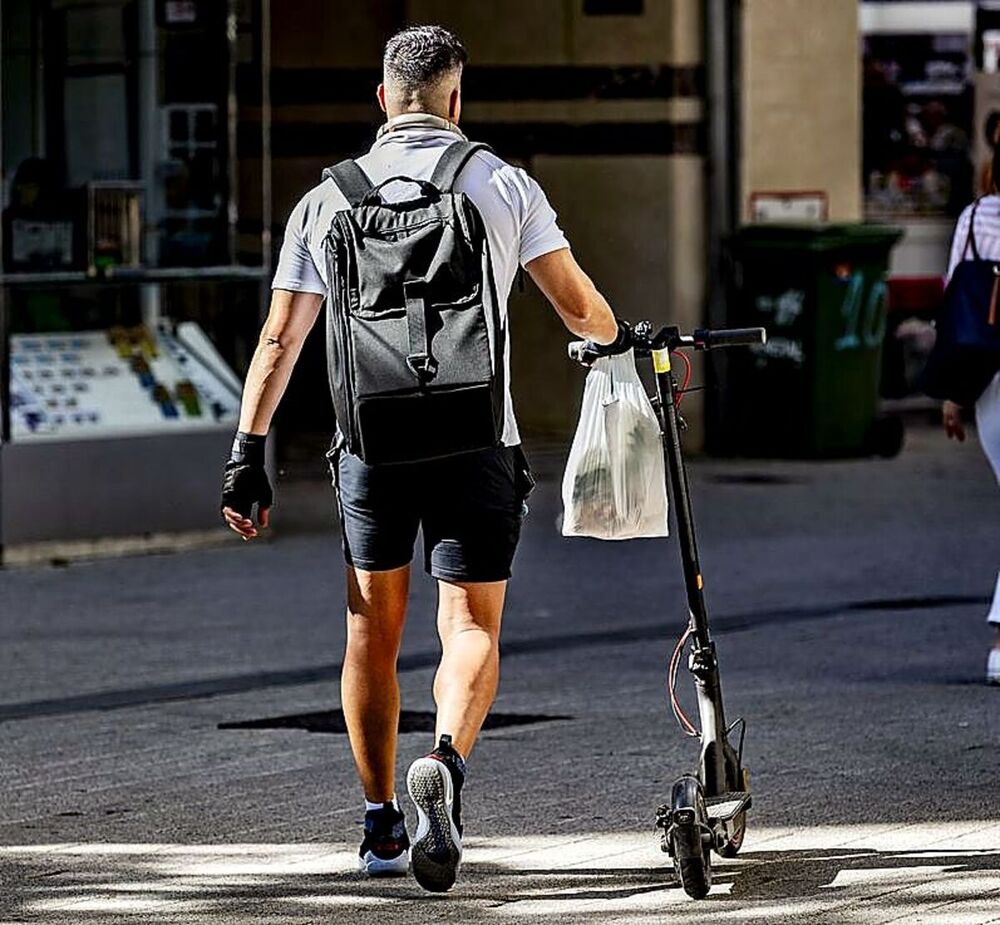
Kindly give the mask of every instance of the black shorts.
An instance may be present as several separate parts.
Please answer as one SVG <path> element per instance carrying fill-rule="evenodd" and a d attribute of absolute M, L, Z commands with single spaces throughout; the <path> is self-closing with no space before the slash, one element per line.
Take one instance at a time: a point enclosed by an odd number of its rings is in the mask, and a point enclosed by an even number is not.
<path fill-rule="evenodd" d="M 344 553 L 348 564 L 365 571 L 386 571 L 410 564 L 418 529 L 423 531 L 425 568 L 434 578 L 459 582 L 489 582 L 509 579 L 526 507 L 524 503 L 534 484 L 527 462 L 520 447 L 500 447 L 429 462 L 399 465 L 369 466 L 347 452 L 336 439 L 328 455 L 341 519 Z"/>

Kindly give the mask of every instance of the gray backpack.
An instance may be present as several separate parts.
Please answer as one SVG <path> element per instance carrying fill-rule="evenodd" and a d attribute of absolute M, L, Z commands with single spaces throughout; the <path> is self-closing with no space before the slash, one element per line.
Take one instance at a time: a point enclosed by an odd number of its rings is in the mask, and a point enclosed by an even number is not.
<path fill-rule="evenodd" d="M 484 222 L 468 196 L 453 190 L 455 179 L 470 158 L 485 146 L 456 140 L 442 155 L 429 182 L 394 176 L 375 187 L 355 161 L 345 160 L 322 173 L 339 187 L 351 207 L 335 214 L 325 242 L 328 287 L 327 308 L 327 341 L 329 376 L 336 418 L 349 451 L 371 465 L 424 461 L 497 446 L 501 441 L 504 422 L 504 332 L 494 282 Z M 415 197 L 401 202 L 385 202 L 380 190 L 395 180 L 415 186 Z"/>

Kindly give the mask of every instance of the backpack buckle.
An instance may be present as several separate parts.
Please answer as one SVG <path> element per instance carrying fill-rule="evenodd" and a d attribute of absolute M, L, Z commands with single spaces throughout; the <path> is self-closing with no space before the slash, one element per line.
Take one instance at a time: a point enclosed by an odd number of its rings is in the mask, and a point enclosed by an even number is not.
<path fill-rule="evenodd" d="M 432 379 L 438 373 L 438 363 L 430 354 L 430 339 L 427 324 L 428 306 L 426 296 L 427 283 L 423 278 L 405 281 L 403 285 L 406 306 L 409 348 L 410 352 L 406 361 L 408 366 L 422 385 Z"/>
<path fill-rule="evenodd" d="M 427 354 L 412 354 L 407 357 L 407 364 L 411 370 L 423 384 L 436 376 L 439 367 L 437 361 L 432 357 Z"/>

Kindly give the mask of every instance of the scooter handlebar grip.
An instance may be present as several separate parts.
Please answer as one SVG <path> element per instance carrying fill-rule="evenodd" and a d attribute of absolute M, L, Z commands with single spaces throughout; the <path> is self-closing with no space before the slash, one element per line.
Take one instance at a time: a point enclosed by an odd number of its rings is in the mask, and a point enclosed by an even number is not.
<path fill-rule="evenodd" d="M 729 347 L 759 345 L 765 344 L 767 340 L 766 328 L 761 327 L 743 328 L 698 331 L 695 336 L 696 343 L 703 342 L 706 349 L 721 347 Z"/>

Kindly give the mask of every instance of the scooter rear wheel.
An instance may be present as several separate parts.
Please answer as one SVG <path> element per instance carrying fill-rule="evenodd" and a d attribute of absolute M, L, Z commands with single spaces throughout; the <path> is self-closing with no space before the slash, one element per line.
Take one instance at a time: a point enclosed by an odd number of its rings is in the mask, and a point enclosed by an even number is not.
<path fill-rule="evenodd" d="M 742 847 L 746 832 L 746 810 L 737 815 L 731 823 L 732 836 L 718 848 L 718 854 L 725 858 L 733 858 L 737 856 Z"/>

